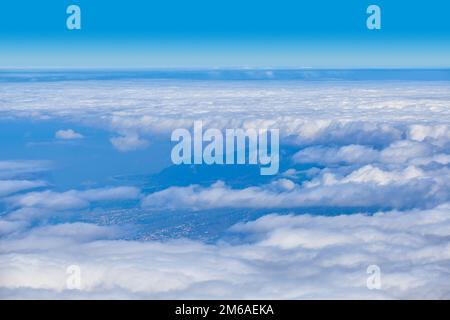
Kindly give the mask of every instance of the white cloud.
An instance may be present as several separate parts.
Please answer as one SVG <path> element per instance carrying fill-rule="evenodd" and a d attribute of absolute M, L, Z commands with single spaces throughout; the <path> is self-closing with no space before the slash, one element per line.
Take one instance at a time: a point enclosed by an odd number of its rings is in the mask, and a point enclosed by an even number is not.
<path fill-rule="evenodd" d="M 172 187 L 152 193 L 144 198 L 142 202 L 143 207 L 164 209 L 183 209 L 198 210 L 220 208 L 294 208 L 317 207 L 343 207 L 388 208 L 405 209 L 417 207 L 424 208 L 429 208 L 445 202 L 450 201 L 450 172 L 449 168 L 443 168 L 425 171 L 413 166 L 388 170 L 371 165 L 367 165 L 344 174 L 327 169 L 320 171 L 318 175 L 302 184 L 298 184 L 286 179 L 275 181 L 269 184 L 249 187 L 241 189 L 232 188 L 221 182 L 213 184 L 209 187 L 194 185 L 183 187 Z M 285 188 L 274 188 L 281 185 Z"/>
<path fill-rule="evenodd" d="M 16 207 L 26 207 L 43 208 L 57 210 L 79 209 L 89 206 L 91 202 L 104 201 L 127 200 L 139 199 L 140 195 L 140 190 L 134 187 L 117 187 L 113 188 L 107 188 L 91 189 L 83 191 L 71 190 L 64 192 L 58 192 L 47 190 L 39 192 L 31 192 L 10 197 L 6 199 L 9 204 Z"/>
<path fill-rule="evenodd" d="M 393 143 L 388 147 L 380 152 L 380 161 L 386 163 L 403 163 L 407 162 L 412 159 L 422 158 L 431 156 L 433 153 L 433 147 L 429 144 L 425 143 L 421 143 L 407 140 L 401 140 Z"/>
<path fill-rule="evenodd" d="M 118 150 L 122 152 L 125 152 L 137 150 L 146 148 L 148 145 L 148 141 L 145 140 L 140 138 L 138 134 L 134 133 L 128 133 L 122 136 L 111 138 L 110 140 L 113 146 Z"/>
<path fill-rule="evenodd" d="M 406 164 L 412 161 L 424 160 L 436 155 L 436 152 L 443 151 L 430 143 L 420 142 L 409 140 L 399 140 L 392 143 L 386 147 L 380 150 L 374 149 L 373 147 L 360 145 L 347 145 L 339 147 L 318 146 L 308 147 L 297 152 L 293 157 L 294 163 L 307 163 L 327 165 L 346 164 L 356 164 L 360 165 L 377 163 L 390 164 Z"/>
<path fill-rule="evenodd" d="M 82 139 L 83 137 L 84 136 L 79 133 L 78 133 L 71 129 L 66 129 L 68 130 L 60 130 L 55 133 L 55 137 L 58 139 L 69 140 Z"/>
<path fill-rule="evenodd" d="M 78 196 L 77 191 L 69 191 L 60 193 L 47 190 L 40 192 L 32 192 L 8 198 L 7 201 L 12 205 L 20 207 L 34 207 L 51 209 L 55 210 L 59 210 L 76 209 L 86 207 L 90 204 L 88 201 Z"/>
<path fill-rule="evenodd" d="M 38 181 L 16 180 L 0 180 L 0 197 L 20 191 L 31 189 L 39 187 L 46 186 L 46 183 L 42 181 Z"/>
<path fill-rule="evenodd" d="M 414 124 L 416 125 L 411 125 L 408 132 L 408 136 L 413 140 L 419 141 L 423 141 L 429 139 L 435 140 L 435 141 L 439 142 L 443 140 L 447 141 L 450 140 L 450 130 L 449 126 L 441 124 L 437 125 L 428 125 Z"/>
<path fill-rule="evenodd" d="M 362 164 L 372 163 L 377 160 L 379 156 L 377 151 L 370 147 L 358 145 L 348 145 L 339 148 L 331 147 L 317 146 L 306 148 L 296 153 L 293 157 L 295 163 L 331 164 L 355 164 L 353 163 Z"/>

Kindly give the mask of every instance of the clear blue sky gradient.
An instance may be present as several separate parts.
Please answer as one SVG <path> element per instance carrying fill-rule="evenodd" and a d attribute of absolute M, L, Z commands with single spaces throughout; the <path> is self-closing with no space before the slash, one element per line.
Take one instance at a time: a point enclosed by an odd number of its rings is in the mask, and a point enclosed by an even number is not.
<path fill-rule="evenodd" d="M 392 67 L 405 68 L 450 68 L 450 0 L 341 0 L 318 0 L 312 1 L 290 0 L 162 0 L 141 1 L 137 0 L 118 1 L 96 0 L 41 0 L 3 0 L 0 6 L 0 67 L 146 67 L 155 68 L 178 67 L 188 68 L 207 67 L 283 67 L 350 68 Z M 71 4 L 80 5 L 82 12 L 82 30 L 67 30 L 66 25 L 66 7 Z M 378 4 L 382 10 L 382 30 L 371 30 L 366 29 L 366 8 L 371 4 Z"/>

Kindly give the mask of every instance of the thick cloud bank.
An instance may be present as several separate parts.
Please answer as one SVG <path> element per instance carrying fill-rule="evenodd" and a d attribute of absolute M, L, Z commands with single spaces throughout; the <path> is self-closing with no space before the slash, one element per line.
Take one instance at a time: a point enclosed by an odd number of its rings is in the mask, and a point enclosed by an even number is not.
<path fill-rule="evenodd" d="M 3 240 L 0 258 L 0 295 L 4 298 L 24 297 L 151 298 L 384 298 L 449 298 L 448 275 L 450 271 L 450 207 L 446 205 L 431 210 L 419 211 L 379 213 L 373 216 L 359 214 L 331 217 L 279 215 L 269 215 L 252 222 L 236 225 L 232 230 L 249 238 L 245 244 L 232 244 L 225 242 L 209 245 L 187 240 L 175 240 L 163 243 L 113 240 L 106 240 L 115 235 L 115 229 L 77 223 L 43 227 Z M 79 266 L 81 271 L 81 290 L 67 290 L 66 283 L 68 276 L 66 269 L 73 264 Z M 380 269 L 380 290 L 368 290 L 366 283 L 369 276 L 366 271 L 369 265 L 377 265 Z"/>

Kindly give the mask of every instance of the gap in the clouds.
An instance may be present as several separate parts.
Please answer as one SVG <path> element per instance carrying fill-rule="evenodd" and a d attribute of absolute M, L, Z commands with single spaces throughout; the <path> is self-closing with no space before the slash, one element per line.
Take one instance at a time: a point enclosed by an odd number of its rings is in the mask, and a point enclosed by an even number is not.
<path fill-rule="evenodd" d="M 125 183 L 115 178 L 120 176 L 150 174 L 157 172 L 169 164 L 170 158 L 159 156 L 155 157 L 154 150 L 170 156 L 170 143 L 156 137 L 150 143 L 147 149 L 130 152 L 120 152 L 111 145 L 110 139 L 113 134 L 103 129 L 90 126 L 83 126 L 73 121 L 55 120 L 41 120 L 5 119 L 0 121 L 0 143 L 1 147 L 0 160 L 46 160 L 52 163 L 52 169 L 45 174 L 45 179 L 48 180 L 54 190 L 63 191 L 70 189 L 95 188 Z M 57 139 L 54 134 L 59 130 L 66 130 L 71 129 L 83 135 L 83 139 L 65 140 Z"/>
<path fill-rule="evenodd" d="M 199 165 L 172 165 L 165 168 L 157 173 L 145 176 L 122 176 L 124 181 L 133 179 L 142 183 L 143 193 L 151 193 L 175 186 L 181 187 L 192 185 L 197 185 L 207 187 L 219 181 L 223 181 L 227 186 L 238 189 L 267 184 L 275 180 L 283 178 L 291 179 L 296 183 L 301 183 L 309 179 L 309 170 L 314 168 L 321 169 L 325 167 L 323 165 L 311 164 L 293 164 L 291 158 L 300 148 L 286 145 L 280 145 L 280 161 L 278 174 L 272 175 L 261 175 L 261 170 L 260 165 L 252 165 L 248 164 L 238 165 L 217 164 L 211 165 L 207 165 L 203 164 Z M 288 169 L 295 169 L 295 174 L 289 175 Z M 248 155 L 248 146 L 245 152 Z"/>

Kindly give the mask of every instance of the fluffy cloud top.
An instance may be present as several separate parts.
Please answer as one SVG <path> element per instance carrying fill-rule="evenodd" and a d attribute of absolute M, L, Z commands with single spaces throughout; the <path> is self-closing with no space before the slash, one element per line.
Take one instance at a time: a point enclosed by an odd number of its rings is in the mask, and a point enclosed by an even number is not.
<path fill-rule="evenodd" d="M 55 136 L 57 139 L 70 140 L 82 139 L 83 137 L 84 136 L 79 133 L 78 133 L 71 129 L 66 129 L 68 130 L 60 130 L 55 133 Z"/>

